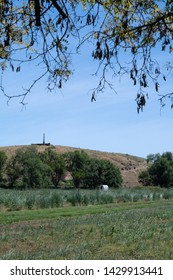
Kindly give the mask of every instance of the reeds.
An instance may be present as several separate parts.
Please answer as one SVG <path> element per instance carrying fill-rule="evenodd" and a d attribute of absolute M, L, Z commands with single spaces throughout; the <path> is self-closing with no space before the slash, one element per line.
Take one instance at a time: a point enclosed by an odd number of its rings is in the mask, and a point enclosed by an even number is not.
<path fill-rule="evenodd" d="M 106 191 L 94 190 L 78 190 L 74 189 L 68 190 L 58 189 L 56 190 L 52 189 L 30 190 L 10 190 L 0 189 L 0 210 L 6 210 L 11 211 L 25 209 L 42 209 L 47 208 L 62 207 L 68 205 L 75 206 L 86 205 L 93 205 L 113 203 L 130 202 L 147 201 L 164 200 L 168 200 L 173 199 L 173 189 L 147 188 L 135 188 L 127 189 L 124 188 L 120 189 Z"/>

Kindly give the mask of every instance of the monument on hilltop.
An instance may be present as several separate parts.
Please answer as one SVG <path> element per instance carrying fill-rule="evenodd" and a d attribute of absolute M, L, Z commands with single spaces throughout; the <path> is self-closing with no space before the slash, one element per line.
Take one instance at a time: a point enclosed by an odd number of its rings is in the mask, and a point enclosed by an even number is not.
<path fill-rule="evenodd" d="M 30 144 L 33 145 L 45 146 L 49 146 L 52 144 L 50 143 L 46 143 L 45 138 L 45 133 L 43 133 L 43 142 L 41 143 Z"/>

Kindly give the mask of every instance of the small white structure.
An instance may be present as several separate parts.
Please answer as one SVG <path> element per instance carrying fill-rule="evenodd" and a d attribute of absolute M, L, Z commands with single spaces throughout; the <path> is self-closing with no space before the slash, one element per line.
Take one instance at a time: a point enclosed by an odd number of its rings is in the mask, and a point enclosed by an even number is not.
<path fill-rule="evenodd" d="M 100 185 L 99 188 L 101 190 L 107 191 L 109 188 L 109 186 L 107 185 Z"/>

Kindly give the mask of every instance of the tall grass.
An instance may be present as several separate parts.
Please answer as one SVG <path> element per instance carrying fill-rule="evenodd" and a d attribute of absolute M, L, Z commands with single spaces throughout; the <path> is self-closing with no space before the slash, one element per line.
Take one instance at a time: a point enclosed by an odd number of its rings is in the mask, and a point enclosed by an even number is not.
<path fill-rule="evenodd" d="M 38 209 L 60 207 L 67 205 L 75 206 L 80 205 L 92 205 L 112 203 L 129 202 L 145 201 L 166 200 L 173 199 L 173 189 L 149 188 L 133 188 L 129 189 L 121 188 L 123 189 L 110 190 L 106 192 L 98 190 L 78 190 L 74 189 L 70 190 L 59 189 L 55 190 L 51 189 L 31 190 L 10 190 L 0 189 L 0 210 L 7 210 L 9 211 L 25 209 Z"/>

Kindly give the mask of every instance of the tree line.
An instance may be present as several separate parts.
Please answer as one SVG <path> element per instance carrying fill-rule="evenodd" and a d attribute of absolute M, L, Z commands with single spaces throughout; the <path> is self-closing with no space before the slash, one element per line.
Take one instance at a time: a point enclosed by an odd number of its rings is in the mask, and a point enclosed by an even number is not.
<path fill-rule="evenodd" d="M 162 188 L 166 188 L 173 187 L 173 153 L 169 152 L 166 152 L 161 155 L 159 153 L 155 154 L 149 154 L 147 158 L 148 166 L 147 170 L 141 172 L 139 176 L 139 179 L 144 186 L 159 186 Z"/>
<path fill-rule="evenodd" d="M 41 188 L 54 187 L 56 188 L 65 182 L 69 185 L 69 181 L 64 181 L 67 173 L 70 172 L 72 180 L 71 181 L 71 186 L 78 188 L 96 188 L 102 184 L 107 184 L 113 188 L 119 188 L 122 184 L 122 178 L 119 169 L 109 161 L 107 160 L 93 158 L 83 151 L 76 151 L 63 154 L 59 154 L 53 149 L 49 147 L 43 152 L 38 152 L 35 146 L 22 148 L 16 150 L 15 154 L 8 158 L 4 151 L 0 151 L 0 187 L 17 188 Z"/>

